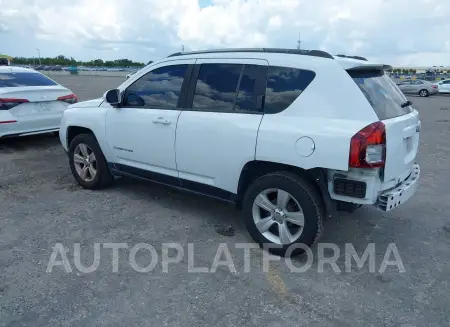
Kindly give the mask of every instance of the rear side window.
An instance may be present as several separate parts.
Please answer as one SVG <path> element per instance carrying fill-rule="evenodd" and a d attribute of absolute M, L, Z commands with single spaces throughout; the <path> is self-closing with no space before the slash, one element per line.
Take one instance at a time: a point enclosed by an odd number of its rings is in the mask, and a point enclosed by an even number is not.
<path fill-rule="evenodd" d="M 412 112 L 412 108 L 410 106 L 402 107 L 406 102 L 407 100 L 403 93 L 398 88 L 392 80 L 382 71 L 349 71 L 350 75 L 367 99 L 373 108 L 379 119 L 382 120 L 393 118 L 408 114 Z"/>
<path fill-rule="evenodd" d="M 235 64 L 201 64 L 199 72 L 197 82 L 194 93 L 192 108 L 196 110 L 207 111 L 237 112 L 242 113 L 261 113 L 261 106 L 257 107 L 257 96 L 256 91 L 259 82 L 260 88 L 264 80 L 262 77 L 267 66 Z"/>
<path fill-rule="evenodd" d="M 266 91 L 264 108 L 264 112 L 269 114 L 281 112 L 291 105 L 297 98 L 308 86 L 314 79 L 316 74 L 312 71 L 293 68 L 271 66 L 268 70 Z"/>
<path fill-rule="evenodd" d="M 6 73 L 0 73 L 0 87 L 15 87 L 36 86 L 47 86 L 58 85 L 53 81 L 40 73 L 26 72 L 10 72 Z"/>
<path fill-rule="evenodd" d="M 233 111 L 235 105 L 237 88 L 243 65 L 237 64 L 202 64 L 199 73 L 194 95 L 193 106 L 192 104 L 193 109 L 205 111 L 212 110 L 229 111 Z"/>

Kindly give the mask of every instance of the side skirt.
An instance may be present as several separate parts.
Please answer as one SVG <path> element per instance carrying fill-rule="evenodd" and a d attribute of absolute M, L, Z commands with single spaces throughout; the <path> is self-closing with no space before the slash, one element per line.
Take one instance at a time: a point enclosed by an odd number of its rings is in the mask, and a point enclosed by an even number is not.
<path fill-rule="evenodd" d="M 113 175 L 133 178 L 147 181 L 171 187 L 183 191 L 208 197 L 235 204 L 237 197 L 237 195 L 231 192 L 226 191 L 219 188 L 175 177 L 157 173 L 121 164 L 113 163 L 108 163 L 109 167 Z"/>

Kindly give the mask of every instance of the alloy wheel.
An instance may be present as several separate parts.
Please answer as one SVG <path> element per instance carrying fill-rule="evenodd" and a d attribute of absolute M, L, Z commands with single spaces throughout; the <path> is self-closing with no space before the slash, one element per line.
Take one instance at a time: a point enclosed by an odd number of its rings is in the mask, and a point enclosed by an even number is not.
<path fill-rule="evenodd" d="M 97 173 L 97 161 L 94 153 L 90 147 L 83 143 L 79 143 L 75 148 L 73 155 L 74 165 L 77 173 L 81 179 L 87 182 L 91 182 L 95 177 Z"/>
<path fill-rule="evenodd" d="M 277 244 L 286 245 L 293 243 L 299 239 L 303 231 L 305 221 L 303 211 L 298 201 L 289 193 L 280 189 L 275 188 L 264 190 L 257 195 L 253 203 L 252 210 L 253 219 L 257 229 L 264 237 L 273 243 Z"/>

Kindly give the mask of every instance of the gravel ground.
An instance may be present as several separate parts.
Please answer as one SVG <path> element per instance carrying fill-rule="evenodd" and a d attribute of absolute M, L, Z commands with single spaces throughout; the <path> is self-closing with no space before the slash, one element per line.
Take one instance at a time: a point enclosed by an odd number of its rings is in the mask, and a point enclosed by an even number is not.
<path fill-rule="evenodd" d="M 244 250 L 235 248 L 237 243 L 251 242 L 238 213 L 229 205 L 155 185 L 119 179 L 110 189 L 95 192 L 81 189 L 71 176 L 67 159 L 56 137 L 50 136 L 30 137 L 0 142 L 0 326 L 284 326 L 450 326 L 450 232 L 449 157 L 450 97 L 411 98 L 421 115 L 423 130 L 421 137 L 419 161 L 422 170 L 421 185 L 417 193 L 408 203 L 389 213 L 383 213 L 370 207 L 361 209 L 353 214 L 340 214 L 327 221 L 321 242 L 336 244 L 341 253 L 337 261 L 340 274 L 327 264 L 320 273 L 317 265 L 318 245 L 312 249 L 314 256 L 312 268 L 303 273 L 291 272 L 285 262 L 272 262 L 267 270 L 261 264 L 263 251 L 251 249 L 250 272 L 245 272 Z M 186 252 L 179 263 L 170 265 L 167 273 L 161 269 L 162 243 L 177 242 L 187 252 L 189 243 L 193 244 L 194 267 L 210 267 L 220 243 L 227 244 L 237 272 L 221 266 L 213 273 L 188 273 L 189 259 Z M 78 94 L 82 100 L 100 96 L 105 90 L 121 84 L 122 78 L 61 76 L 54 78 Z M 129 263 L 130 248 L 144 242 L 153 246 L 159 258 L 157 266 L 151 272 L 137 272 Z M 369 243 L 375 243 L 375 271 L 371 272 L 367 264 L 360 269 L 354 263 L 350 272 L 345 272 L 345 243 L 351 243 L 360 255 Z M 81 263 L 88 266 L 93 262 L 95 243 L 102 243 L 99 267 L 91 273 L 83 273 L 75 266 L 74 243 L 81 244 Z M 56 243 L 63 243 L 72 272 L 66 272 L 63 266 L 55 266 L 51 272 L 45 272 Z M 389 243 L 395 243 L 405 269 L 402 274 L 396 266 L 390 266 L 380 274 L 381 263 Z M 126 243 L 128 248 L 119 251 L 117 272 L 113 272 L 112 250 L 102 246 L 113 242 Z M 136 261 L 142 268 L 151 261 L 150 251 L 137 252 Z M 294 258 L 294 265 L 304 265 L 307 257 Z"/>

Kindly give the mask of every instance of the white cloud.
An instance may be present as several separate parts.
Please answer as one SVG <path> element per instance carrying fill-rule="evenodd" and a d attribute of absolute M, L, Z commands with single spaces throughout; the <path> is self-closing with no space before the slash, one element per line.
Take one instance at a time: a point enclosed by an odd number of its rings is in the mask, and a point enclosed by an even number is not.
<path fill-rule="evenodd" d="M 450 41 L 450 1 L 444 0 L 323 0 L 314 2 L 307 0 L 212 0 L 209 5 L 200 7 L 198 0 L 135 0 L 128 2 L 120 0 L 0 0 L 0 37 L 14 55 L 31 56 L 38 47 L 46 55 L 53 56 L 61 53 L 83 59 L 98 57 L 108 59 L 120 56 L 145 61 L 179 50 L 182 44 L 188 49 L 219 47 L 253 47 L 258 46 L 295 47 L 299 31 L 302 37 L 302 46 L 311 49 L 322 49 L 330 52 L 360 55 L 394 64 L 437 65 L 450 65 L 449 47 Z"/>

